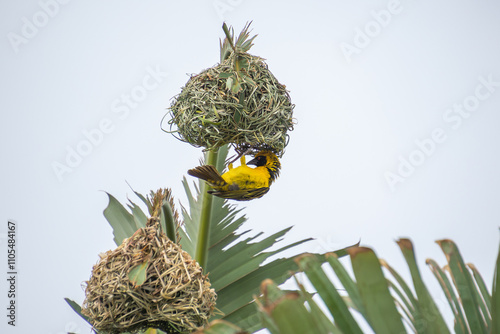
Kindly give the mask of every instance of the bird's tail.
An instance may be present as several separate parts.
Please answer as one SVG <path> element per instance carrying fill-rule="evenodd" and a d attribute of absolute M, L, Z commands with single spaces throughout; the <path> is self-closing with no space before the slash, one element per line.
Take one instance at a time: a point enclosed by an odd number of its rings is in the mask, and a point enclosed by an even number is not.
<path fill-rule="evenodd" d="M 208 182 L 212 185 L 217 187 L 221 187 L 227 184 L 225 180 L 222 177 L 214 166 L 210 165 L 202 165 L 189 170 L 188 169 L 188 174 L 195 177 L 199 178 Z"/>

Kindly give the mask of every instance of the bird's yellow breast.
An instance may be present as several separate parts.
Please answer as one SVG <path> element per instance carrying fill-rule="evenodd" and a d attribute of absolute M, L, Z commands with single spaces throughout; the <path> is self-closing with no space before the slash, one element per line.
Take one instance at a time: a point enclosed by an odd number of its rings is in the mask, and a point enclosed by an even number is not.
<path fill-rule="evenodd" d="M 230 169 L 222 175 L 222 178 L 228 183 L 227 190 L 245 189 L 254 189 L 264 187 L 269 187 L 269 183 L 270 175 L 266 167 L 259 167 L 253 168 L 243 165 L 238 167 Z"/>

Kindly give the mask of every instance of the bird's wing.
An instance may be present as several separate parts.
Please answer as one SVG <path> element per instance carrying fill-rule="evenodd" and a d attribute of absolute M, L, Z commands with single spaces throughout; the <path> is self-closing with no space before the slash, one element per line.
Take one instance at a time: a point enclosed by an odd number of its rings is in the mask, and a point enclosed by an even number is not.
<path fill-rule="evenodd" d="M 260 187 L 262 188 L 250 189 L 231 190 L 227 191 L 209 191 L 208 193 L 222 198 L 238 200 L 239 201 L 246 201 L 262 197 L 265 194 L 269 191 L 269 187 Z"/>
<path fill-rule="evenodd" d="M 188 174 L 206 181 L 214 185 L 221 187 L 227 184 L 226 183 L 226 182 L 222 177 L 214 166 L 210 165 L 202 165 L 189 170 L 188 169 Z"/>

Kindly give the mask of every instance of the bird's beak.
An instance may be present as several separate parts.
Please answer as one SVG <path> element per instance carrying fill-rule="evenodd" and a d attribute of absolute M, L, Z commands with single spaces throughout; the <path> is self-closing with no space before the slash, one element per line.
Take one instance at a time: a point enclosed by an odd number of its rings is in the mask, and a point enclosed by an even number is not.
<path fill-rule="evenodd" d="M 251 160 L 246 163 L 248 165 L 253 165 L 257 166 L 257 158 L 255 158 Z"/>

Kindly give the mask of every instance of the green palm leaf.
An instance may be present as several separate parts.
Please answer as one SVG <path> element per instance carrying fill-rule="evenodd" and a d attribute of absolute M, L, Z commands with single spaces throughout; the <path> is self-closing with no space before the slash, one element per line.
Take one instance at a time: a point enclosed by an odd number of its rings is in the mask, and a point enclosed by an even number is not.
<path fill-rule="evenodd" d="M 491 302 L 492 316 L 492 333 L 500 333 L 500 290 L 499 292 L 500 284 L 500 249 L 497 257 L 494 274 L 492 290 L 492 298 Z"/>
<path fill-rule="evenodd" d="M 260 283 L 265 279 L 271 279 L 278 285 L 289 279 L 293 273 L 299 271 L 295 258 L 276 258 L 268 262 L 269 258 L 275 256 L 289 249 L 311 240 L 310 238 L 277 247 L 292 227 L 286 228 L 266 237 L 263 232 L 252 234 L 250 230 L 240 230 L 247 219 L 239 208 L 220 198 L 213 196 L 209 218 L 208 249 L 207 260 L 204 270 L 209 276 L 210 281 L 218 296 L 217 307 L 222 313 L 213 317 L 228 321 L 248 331 L 256 331 L 263 327 L 257 308 L 254 304 L 254 297 L 260 294 Z M 188 182 L 184 177 L 183 183 L 189 205 L 180 209 L 184 221 L 183 228 L 178 229 L 181 247 L 194 258 L 201 238 L 200 229 L 206 189 L 205 182 L 201 181 L 190 188 Z M 103 213 L 113 229 L 115 241 L 118 245 L 126 238 L 130 237 L 137 229 L 145 226 L 147 216 L 141 208 L 130 200 L 126 207 L 108 193 L 109 203 Z M 173 236 L 172 223 L 173 211 L 171 196 L 162 204 L 160 216 L 163 230 Z M 226 145 L 220 149 L 215 163 L 219 172 L 224 169 L 228 149 Z M 147 207 L 150 214 L 152 205 L 150 197 L 134 192 Z M 346 250 L 341 250 L 336 254 L 340 257 L 346 255 Z M 315 255 L 322 262 L 326 261 L 325 256 Z"/>

